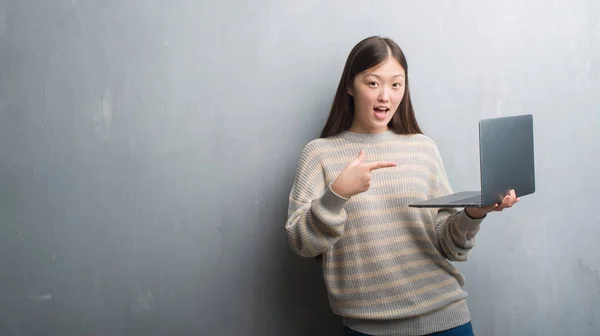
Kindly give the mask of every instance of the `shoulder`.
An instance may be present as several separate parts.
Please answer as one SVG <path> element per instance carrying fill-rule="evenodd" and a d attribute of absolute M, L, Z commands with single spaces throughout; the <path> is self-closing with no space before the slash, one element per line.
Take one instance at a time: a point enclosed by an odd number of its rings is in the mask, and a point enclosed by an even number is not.
<path fill-rule="evenodd" d="M 297 165 L 296 178 L 299 179 L 304 179 L 314 175 L 318 171 L 322 171 L 324 163 L 329 155 L 334 151 L 337 146 L 337 142 L 335 137 L 329 138 L 318 138 L 310 141 L 304 145 L 300 154 Z"/>
<path fill-rule="evenodd" d="M 428 136 L 424 134 L 412 134 L 408 135 L 404 135 L 404 136 L 409 138 L 412 142 L 419 143 L 425 146 L 436 146 L 436 144 L 434 140 Z"/>
<path fill-rule="evenodd" d="M 302 150 L 301 157 L 306 159 L 307 158 L 311 158 L 315 159 L 321 157 L 325 153 L 327 153 L 339 146 L 340 140 L 338 136 L 333 136 L 326 138 L 320 138 L 314 139 L 310 141 L 306 144 Z"/>
<path fill-rule="evenodd" d="M 428 136 L 424 134 L 411 134 L 407 135 L 397 135 L 396 138 L 398 141 L 403 142 L 408 144 L 417 151 L 424 153 L 438 154 L 439 152 L 437 144 L 433 139 Z"/>

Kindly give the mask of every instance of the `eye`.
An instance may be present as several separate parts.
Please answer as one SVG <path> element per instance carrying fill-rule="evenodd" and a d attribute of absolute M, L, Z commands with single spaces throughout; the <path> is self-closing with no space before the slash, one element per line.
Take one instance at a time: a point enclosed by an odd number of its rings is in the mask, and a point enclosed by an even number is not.
<path fill-rule="evenodd" d="M 374 81 L 368 83 L 368 85 L 372 87 L 374 87 L 378 86 L 378 83 L 376 82 L 372 82 Z"/>
<path fill-rule="evenodd" d="M 393 86 L 394 88 L 398 88 L 402 87 L 402 84 L 400 83 L 394 83 Z"/>

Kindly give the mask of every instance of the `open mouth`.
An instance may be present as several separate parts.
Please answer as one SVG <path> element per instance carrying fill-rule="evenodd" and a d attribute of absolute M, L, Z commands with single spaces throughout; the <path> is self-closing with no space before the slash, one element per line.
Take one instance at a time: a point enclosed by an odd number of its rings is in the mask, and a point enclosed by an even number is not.
<path fill-rule="evenodd" d="M 378 119 L 382 120 L 386 118 L 388 111 L 389 113 L 389 108 L 385 107 L 376 107 L 372 110 L 374 110 L 375 116 Z"/>

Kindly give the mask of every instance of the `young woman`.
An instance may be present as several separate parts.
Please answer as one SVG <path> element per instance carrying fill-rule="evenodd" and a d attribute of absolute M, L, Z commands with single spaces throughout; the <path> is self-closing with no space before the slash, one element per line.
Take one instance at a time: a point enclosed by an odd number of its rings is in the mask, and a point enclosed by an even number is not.
<path fill-rule="evenodd" d="M 416 120 L 410 98 L 407 62 L 401 49 L 391 39 L 374 36 L 360 41 L 351 51 L 344 68 L 328 119 L 319 138 L 308 143 L 301 153 L 293 186 L 289 196 L 289 207 L 286 228 L 292 250 L 304 257 L 322 257 L 323 274 L 332 310 L 343 317 L 346 335 L 473 335 L 465 293 L 462 289 L 464 278 L 450 261 L 467 261 L 482 220 L 490 211 L 500 211 L 518 201 L 513 191 L 499 204 L 483 208 L 445 209 L 420 209 L 407 207 L 413 202 L 452 193 L 436 143 L 422 133 Z"/>

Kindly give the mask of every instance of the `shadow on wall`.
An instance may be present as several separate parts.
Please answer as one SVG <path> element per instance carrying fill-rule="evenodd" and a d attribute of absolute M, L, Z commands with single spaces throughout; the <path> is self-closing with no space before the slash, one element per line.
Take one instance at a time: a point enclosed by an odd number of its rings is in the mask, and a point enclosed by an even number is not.
<path fill-rule="evenodd" d="M 266 315 L 280 316 L 282 321 L 274 321 L 272 327 L 278 327 L 279 333 L 284 332 L 286 336 L 327 335 L 342 335 L 343 329 L 341 317 L 334 314 L 330 307 L 321 269 L 321 263 L 314 258 L 304 258 L 294 253 L 289 244 L 285 226 L 285 222 L 287 218 L 287 198 L 289 190 L 284 190 L 273 196 L 272 202 L 266 202 L 272 206 L 270 212 L 271 218 L 276 218 L 276 228 L 267 243 L 275 253 L 271 253 L 271 267 L 269 271 L 277 280 L 267 282 L 275 287 L 264 289 L 273 296 L 271 299 L 273 312 Z M 287 185 L 292 185 L 290 181 Z"/>
<path fill-rule="evenodd" d="M 278 286 L 274 291 L 279 299 L 278 305 L 284 314 L 286 321 L 284 325 L 290 328 L 285 335 L 342 335 L 343 328 L 341 318 L 333 313 L 330 307 L 321 271 L 321 263 L 312 258 L 304 258 L 297 255 L 287 245 L 281 248 L 287 249 L 279 260 L 278 268 L 282 280 L 277 282 Z M 284 241 L 288 241 L 286 235 Z"/>

